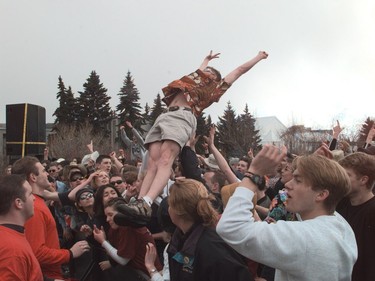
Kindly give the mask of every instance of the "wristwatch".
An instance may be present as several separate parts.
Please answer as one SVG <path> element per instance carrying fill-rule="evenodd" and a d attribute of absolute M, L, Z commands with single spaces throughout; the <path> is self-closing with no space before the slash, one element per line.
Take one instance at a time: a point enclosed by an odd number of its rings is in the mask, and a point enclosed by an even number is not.
<path fill-rule="evenodd" d="M 263 176 L 258 175 L 250 172 L 246 172 L 244 175 L 244 177 L 246 177 L 250 179 L 259 189 L 263 190 L 265 186 L 265 177 Z"/>

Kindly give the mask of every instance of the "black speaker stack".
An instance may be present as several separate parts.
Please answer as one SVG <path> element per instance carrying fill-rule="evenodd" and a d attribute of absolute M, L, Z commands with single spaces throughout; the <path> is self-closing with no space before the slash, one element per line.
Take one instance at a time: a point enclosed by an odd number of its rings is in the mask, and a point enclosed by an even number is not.
<path fill-rule="evenodd" d="M 14 104 L 6 105 L 6 151 L 8 156 L 20 156 L 22 157 L 28 155 L 43 155 L 44 148 L 46 147 L 46 109 L 40 106 L 26 103 L 22 104 Z"/>

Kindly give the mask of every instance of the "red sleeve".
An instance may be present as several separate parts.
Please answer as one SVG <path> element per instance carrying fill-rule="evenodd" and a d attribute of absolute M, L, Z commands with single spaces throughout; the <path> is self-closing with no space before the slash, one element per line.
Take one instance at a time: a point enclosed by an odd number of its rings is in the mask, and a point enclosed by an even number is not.
<path fill-rule="evenodd" d="M 60 248 L 58 237 L 57 233 L 56 224 L 48 208 L 45 206 L 38 205 L 37 201 L 36 199 L 34 207 L 34 216 L 27 221 L 25 225 L 25 234 L 26 238 L 29 242 L 32 249 L 37 259 L 41 266 L 50 265 L 63 264 L 69 262 L 70 258 L 70 254 L 69 250 L 61 249 Z"/>

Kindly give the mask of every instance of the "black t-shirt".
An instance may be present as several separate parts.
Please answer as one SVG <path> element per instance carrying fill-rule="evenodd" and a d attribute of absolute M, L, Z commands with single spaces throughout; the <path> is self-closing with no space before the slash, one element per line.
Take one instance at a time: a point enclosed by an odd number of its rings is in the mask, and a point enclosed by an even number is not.
<path fill-rule="evenodd" d="M 357 206 L 352 206 L 348 198 L 344 198 L 337 206 L 336 211 L 342 215 L 348 222 L 351 226 L 355 234 L 358 250 L 358 259 L 354 266 L 352 277 L 352 281 L 371 281 L 375 280 L 375 265 L 374 267 L 375 259 L 375 197 L 362 204 Z"/>

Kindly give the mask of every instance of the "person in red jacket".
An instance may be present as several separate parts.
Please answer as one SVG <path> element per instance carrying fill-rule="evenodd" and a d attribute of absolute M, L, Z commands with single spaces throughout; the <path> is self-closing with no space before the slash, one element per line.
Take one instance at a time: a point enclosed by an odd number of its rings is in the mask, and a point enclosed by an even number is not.
<path fill-rule="evenodd" d="M 25 223 L 25 235 L 41 267 L 44 276 L 55 279 L 63 279 L 61 265 L 67 263 L 72 259 L 80 256 L 89 250 L 89 246 L 87 241 L 80 241 L 74 244 L 70 250 L 66 249 L 60 249 L 58 235 L 55 221 L 43 198 L 43 191 L 49 187 L 48 173 L 36 157 L 26 156 L 18 160 L 13 165 L 12 173 L 25 175 L 28 182 L 32 188 L 32 192 L 35 198 L 34 207 L 34 216 Z"/>
<path fill-rule="evenodd" d="M 0 275 L 1 280 L 10 280 L 39 281 L 43 280 L 42 272 L 39 264 L 30 246 L 25 237 L 24 230 L 24 225 L 27 220 L 34 215 L 34 197 L 30 186 L 23 176 L 15 175 L 7 175 L 0 179 L 0 243 Z"/>

